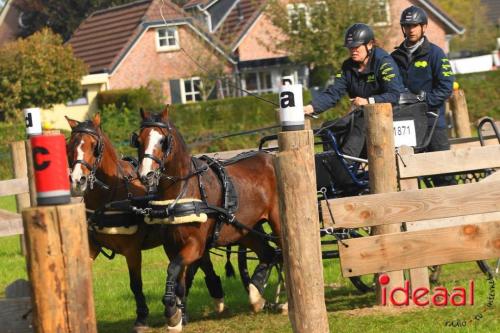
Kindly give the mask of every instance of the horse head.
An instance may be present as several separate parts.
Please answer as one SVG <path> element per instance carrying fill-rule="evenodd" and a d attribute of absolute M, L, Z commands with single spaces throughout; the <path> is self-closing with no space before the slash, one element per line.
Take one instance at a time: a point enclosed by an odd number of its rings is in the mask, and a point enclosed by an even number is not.
<path fill-rule="evenodd" d="M 143 184 L 148 188 L 148 192 L 153 192 L 159 184 L 161 176 L 166 170 L 167 164 L 173 159 L 172 152 L 174 144 L 174 129 L 169 120 L 169 108 L 168 104 L 160 114 L 152 114 L 141 109 L 140 112 L 142 120 L 139 134 L 133 133 L 130 140 L 131 146 L 138 149 L 139 165 L 139 176 Z"/>
<path fill-rule="evenodd" d="M 96 114 L 92 120 L 81 122 L 66 117 L 67 120 L 72 130 L 70 138 L 67 145 L 67 153 L 70 169 L 71 191 L 76 195 L 82 195 L 88 188 L 92 189 L 95 181 L 95 174 L 102 160 L 104 149 L 104 142 L 100 126 L 101 122 L 99 114 Z"/>

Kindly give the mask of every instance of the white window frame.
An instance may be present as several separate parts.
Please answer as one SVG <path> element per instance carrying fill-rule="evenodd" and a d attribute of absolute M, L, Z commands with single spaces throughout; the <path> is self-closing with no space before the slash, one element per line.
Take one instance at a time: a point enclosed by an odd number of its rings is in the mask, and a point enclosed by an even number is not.
<path fill-rule="evenodd" d="M 156 46 L 157 51 L 161 52 L 179 50 L 180 46 L 179 35 L 177 26 L 163 26 L 165 27 L 160 27 L 156 28 L 155 34 Z M 161 46 L 160 44 L 161 40 L 167 40 L 167 44 L 171 37 L 173 37 L 175 42 L 174 44 Z M 160 31 L 165 31 L 166 35 L 165 37 L 160 37 Z M 169 30 L 173 30 L 174 34 L 174 36 L 169 36 L 168 33 Z"/>
<path fill-rule="evenodd" d="M 200 87 L 202 84 L 202 82 L 200 77 L 192 77 L 190 78 L 180 79 L 180 83 L 181 97 L 182 104 L 190 103 L 194 103 L 198 102 L 196 98 L 197 93 L 200 97 L 200 102 L 202 99 L 201 91 L 195 91 L 195 87 L 194 82 L 196 80 L 200 81 Z M 185 89 L 185 83 L 186 81 L 190 81 L 193 89 L 193 92 L 186 92 Z M 194 100 L 187 100 L 187 95 L 194 97 Z"/>
<path fill-rule="evenodd" d="M 378 1 L 380 4 L 382 1 L 385 2 L 385 21 L 374 22 L 373 25 L 378 27 L 389 26 L 391 25 L 391 19 L 390 4 L 390 0 L 375 0 L 373 1 Z"/>
<path fill-rule="evenodd" d="M 299 10 L 303 10 L 305 14 L 305 20 L 307 27 L 311 27 L 310 17 L 309 8 L 306 4 L 302 3 L 296 3 L 292 4 L 287 4 L 287 12 L 289 24 L 291 28 L 293 23 L 292 20 L 292 15 L 295 15 L 300 14 L 296 12 Z M 298 31 L 294 30 L 293 29 L 292 33 L 298 33 Z"/>

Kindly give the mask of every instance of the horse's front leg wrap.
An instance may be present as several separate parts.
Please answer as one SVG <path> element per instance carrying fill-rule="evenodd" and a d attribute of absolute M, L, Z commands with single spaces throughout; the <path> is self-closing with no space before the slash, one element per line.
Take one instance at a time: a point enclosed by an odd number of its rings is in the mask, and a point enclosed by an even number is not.
<path fill-rule="evenodd" d="M 163 295 L 162 301 L 165 307 L 165 317 L 169 318 L 173 317 L 177 312 L 176 289 L 176 282 L 182 268 L 182 260 L 179 256 L 172 260 L 169 265 L 167 272 L 167 278 L 164 297 Z"/>
<path fill-rule="evenodd" d="M 268 272 L 271 267 L 271 265 L 266 263 L 260 263 L 256 268 L 251 278 L 251 283 L 257 288 L 261 295 L 262 294 L 264 293 L 265 284 L 267 283 L 268 276 Z"/>

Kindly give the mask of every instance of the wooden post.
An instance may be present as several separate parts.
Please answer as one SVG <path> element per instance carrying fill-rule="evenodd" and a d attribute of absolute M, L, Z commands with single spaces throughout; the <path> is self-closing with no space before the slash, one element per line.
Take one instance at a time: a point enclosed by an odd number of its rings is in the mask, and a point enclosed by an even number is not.
<path fill-rule="evenodd" d="M 10 145 L 12 164 L 13 171 L 15 178 L 23 178 L 28 177 L 28 171 L 26 157 L 26 150 L 24 141 L 19 141 L 13 142 Z M 30 193 L 16 194 L 16 202 L 17 212 L 21 213 L 22 209 L 27 208 L 31 206 L 30 197 Z M 20 244 L 21 252 L 24 256 L 26 252 L 24 234 L 20 235 Z"/>
<path fill-rule="evenodd" d="M 467 105 L 465 95 L 463 90 L 459 89 L 458 90 L 454 90 L 452 95 L 450 98 L 450 106 L 452 111 L 455 131 L 457 137 L 460 138 L 467 137 L 471 137 L 472 135 L 470 127 L 470 123 Z"/>
<path fill-rule="evenodd" d="M 29 191 L 31 207 L 33 207 L 37 206 L 36 190 L 36 186 L 34 174 L 34 168 L 31 144 L 30 140 L 25 140 L 25 145 L 26 157 L 28 176 L 29 187 Z"/>
<path fill-rule="evenodd" d="M 395 158 L 395 152 L 393 128 L 392 107 L 388 102 L 381 104 L 370 104 L 365 106 L 364 114 L 367 132 L 366 140 L 369 165 L 369 180 L 371 193 L 397 192 L 397 178 Z M 403 287 L 404 281 L 403 271 L 394 271 L 392 272 L 386 272 L 390 280 L 385 286 L 388 293 L 396 287 Z M 400 226 L 395 224 L 373 227 L 372 234 L 376 235 L 400 232 Z M 378 279 L 376 279 L 377 288 L 377 302 L 382 305 L 382 297 L 380 284 Z M 399 302 L 402 298 L 401 292 L 395 295 Z"/>
<path fill-rule="evenodd" d="M 409 270 L 411 286 L 411 290 L 415 290 L 418 288 L 426 288 L 430 290 L 429 276 L 427 267 L 421 267 Z M 401 191 L 418 190 L 418 178 L 414 177 L 415 178 L 400 179 L 399 182 Z M 403 162 L 406 156 L 413 155 L 414 151 L 412 147 L 403 146 L 399 148 L 399 153 Z M 406 231 L 418 230 L 418 223 L 408 222 L 406 225 Z M 427 296 L 421 298 L 423 300 L 427 299 Z"/>
<path fill-rule="evenodd" d="M 314 158 L 314 139 L 311 130 L 281 132 L 278 136 L 279 150 L 276 161 L 276 169 L 279 193 L 284 262 L 289 309 L 289 317 L 291 321 L 293 331 L 303 333 L 308 332 L 323 333 L 329 331 L 324 296 L 324 286 L 319 229 Z"/>
<path fill-rule="evenodd" d="M 23 210 L 23 219 L 28 255 L 28 272 L 33 290 L 33 313 L 35 333 L 74 332 L 97 333 L 92 290 L 91 262 L 89 258 L 89 252 L 85 214 L 85 209 L 82 203 L 57 206 L 34 207 Z"/>

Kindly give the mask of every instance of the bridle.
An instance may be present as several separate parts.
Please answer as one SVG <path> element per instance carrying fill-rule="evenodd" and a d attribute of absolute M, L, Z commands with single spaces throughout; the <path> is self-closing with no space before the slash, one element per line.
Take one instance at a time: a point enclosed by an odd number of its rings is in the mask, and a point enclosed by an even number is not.
<path fill-rule="evenodd" d="M 162 150 L 163 154 L 160 159 L 152 154 L 146 153 L 143 154 L 142 159 L 147 158 L 151 159 L 160 166 L 154 170 L 149 172 L 146 176 L 142 176 L 141 181 L 148 187 L 148 193 L 156 192 L 156 189 L 163 174 L 166 169 L 165 164 L 172 151 L 174 139 L 173 141 L 172 130 L 170 123 L 166 123 L 155 121 L 143 121 L 141 124 L 141 131 L 146 128 L 152 128 L 157 127 L 164 136 L 165 137 L 162 142 Z M 139 148 L 138 136 L 136 133 L 132 133 L 130 141 L 130 145 L 135 148 Z M 165 129 L 169 133 L 164 133 Z"/>
<path fill-rule="evenodd" d="M 105 189 L 110 189 L 107 185 L 98 180 L 96 176 L 96 172 L 103 157 L 104 148 L 104 144 L 102 139 L 98 132 L 94 129 L 88 126 L 86 122 L 80 124 L 72 129 L 72 133 L 78 133 L 87 134 L 93 137 L 97 142 L 97 144 L 94 150 L 93 154 L 95 158 L 93 164 L 91 165 L 86 161 L 82 159 L 74 160 L 70 168 L 73 170 L 77 164 L 81 164 L 90 171 L 89 175 L 87 176 L 90 190 L 92 190 L 94 186 L 94 183 L 97 183 Z"/>

